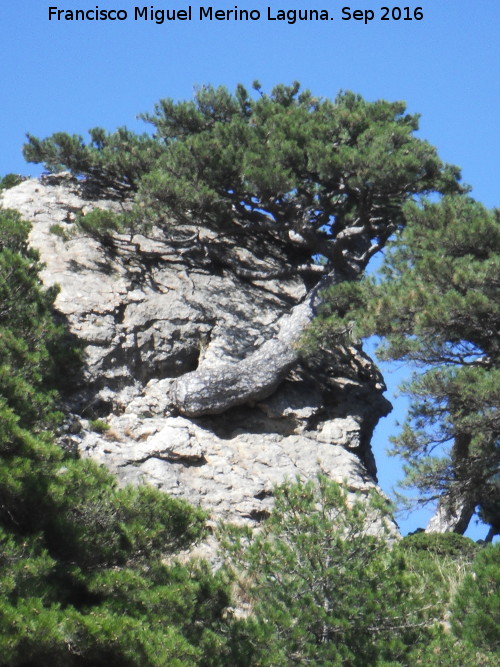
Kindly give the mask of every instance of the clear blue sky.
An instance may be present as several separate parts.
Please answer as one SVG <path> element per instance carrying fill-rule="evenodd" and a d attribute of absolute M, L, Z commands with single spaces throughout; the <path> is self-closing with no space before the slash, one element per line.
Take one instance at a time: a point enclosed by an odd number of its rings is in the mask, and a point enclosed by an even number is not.
<path fill-rule="evenodd" d="M 420 135 L 436 146 L 442 158 L 461 167 L 464 181 L 473 186 L 473 195 L 488 206 L 500 206 L 498 191 L 500 144 L 500 0 L 425 0 L 397 2 L 362 0 L 352 3 L 336 0 L 248 2 L 219 1 L 214 4 L 192 1 L 192 21 L 134 21 L 134 7 L 186 10 L 189 2 L 180 0 L 143 3 L 126 0 L 21 0 L 13 2 L 2 1 L 0 12 L 1 75 L 0 175 L 10 172 L 37 175 L 39 167 L 25 164 L 20 151 L 26 132 L 42 137 L 57 131 L 83 134 L 96 125 L 112 130 L 121 124 L 142 131 L 143 125 L 134 119 L 137 113 L 150 110 L 161 97 L 190 98 L 194 86 L 209 83 L 233 88 L 239 81 L 249 86 L 257 78 L 267 90 L 277 83 L 298 80 L 319 96 L 333 97 L 339 90 L 353 90 L 368 99 L 406 100 L 409 111 L 422 114 Z M 394 418 L 403 419 L 404 403 L 397 400 L 393 416 L 378 429 L 375 447 L 382 485 L 388 491 L 399 474 L 396 462 L 383 456 L 389 432 L 394 429 Z M 48 6 L 71 10 L 96 8 L 103 10 L 122 9 L 129 13 L 126 21 L 48 21 Z M 225 10 L 234 8 L 260 10 L 259 21 L 199 21 L 199 6 Z M 268 6 L 275 17 L 280 9 L 326 9 L 334 20 L 296 23 L 268 19 Z M 382 6 L 422 7 L 423 20 L 380 21 Z M 373 21 L 342 20 L 342 7 L 375 11 Z M 386 377 L 392 393 L 402 374 L 401 369 L 390 368 Z M 406 532 L 426 522 L 420 514 L 401 524 Z"/>

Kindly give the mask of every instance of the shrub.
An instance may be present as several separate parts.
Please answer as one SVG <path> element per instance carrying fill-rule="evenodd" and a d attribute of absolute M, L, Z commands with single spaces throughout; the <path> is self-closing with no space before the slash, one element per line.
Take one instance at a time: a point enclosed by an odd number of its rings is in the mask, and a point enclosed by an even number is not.
<path fill-rule="evenodd" d="M 454 633 L 460 638 L 478 648 L 493 652 L 500 656 L 500 543 L 486 547 L 478 554 L 472 565 L 472 570 L 465 578 L 455 597 L 452 608 L 451 622 Z"/>

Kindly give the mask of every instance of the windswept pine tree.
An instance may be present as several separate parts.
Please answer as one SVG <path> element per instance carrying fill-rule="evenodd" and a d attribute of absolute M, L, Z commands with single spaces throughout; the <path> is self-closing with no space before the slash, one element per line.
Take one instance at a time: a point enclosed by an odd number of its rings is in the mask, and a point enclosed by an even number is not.
<path fill-rule="evenodd" d="M 213 414 L 269 393 L 297 362 L 301 337 L 308 324 L 317 319 L 316 340 L 322 354 L 353 343 L 353 336 L 377 333 L 386 339 L 385 356 L 420 364 L 424 372 L 406 387 L 414 401 L 409 418 L 394 448 L 408 463 L 408 482 L 426 499 L 438 500 L 437 529 L 461 532 L 475 510 L 495 528 L 498 524 L 498 278 L 499 216 L 462 195 L 457 168 L 442 164 L 434 148 L 416 136 L 418 117 L 406 113 L 404 103 L 368 102 L 351 93 L 341 93 L 331 102 L 294 86 L 278 86 L 268 95 L 256 84 L 252 94 L 239 85 L 233 95 L 223 88 L 203 87 L 190 102 L 163 100 L 143 119 L 153 127 L 152 133 L 90 131 L 90 141 L 60 132 L 44 140 L 29 136 L 24 156 L 54 172 L 69 169 L 88 191 L 123 201 L 123 214 L 97 210 L 78 220 L 79 229 L 100 239 L 108 250 L 141 251 L 133 235 L 154 232 L 188 261 L 210 270 L 230 271 L 245 281 L 301 277 L 307 295 L 276 326 L 277 333 L 249 355 L 222 368 L 217 382 L 203 363 L 172 383 L 172 401 L 182 414 Z M 77 355 L 52 309 L 57 290 L 45 290 L 39 281 L 40 259 L 27 243 L 28 225 L 13 213 L 0 212 L 0 664 L 8 666 L 128 666 L 199 665 L 221 667 L 297 664 L 353 666 L 415 664 L 498 664 L 497 546 L 490 546 L 470 564 L 479 547 L 457 535 L 416 535 L 396 543 L 383 531 L 370 531 L 370 517 L 388 521 L 386 501 L 374 495 L 369 502 L 352 501 L 342 488 L 328 480 L 289 483 L 275 489 L 276 507 L 259 532 L 226 530 L 226 565 L 215 574 L 202 562 L 177 563 L 174 556 L 205 535 L 205 513 L 147 487 L 121 489 L 106 471 L 55 446 L 53 433 L 59 424 L 58 379 Z M 381 276 L 374 281 L 362 277 L 369 260 L 392 240 Z M 246 618 L 231 614 L 230 581 L 248 602 Z M 161 250 L 156 257 L 137 251 L 134 262 L 162 261 Z M 426 203 L 424 195 L 447 196 L 439 203 Z M 15 184 L 15 178 L 7 177 L 0 188 Z"/>
<path fill-rule="evenodd" d="M 329 313 L 318 326 L 317 337 L 336 335 L 345 328 L 345 321 L 354 322 L 358 335 L 378 334 L 383 342 L 379 352 L 383 359 L 406 361 L 419 369 L 403 389 L 412 398 L 409 414 L 400 433 L 393 440 L 393 452 L 406 460 L 406 486 L 418 490 L 418 501 L 438 501 L 438 508 L 428 530 L 464 532 L 476 511 L 492 526 L 490 537 L 500 528 L 498 479 L 500 462 L 500 339 L 499 277 L 500 273 L 500 215 L 467 197 L 450 197 L 439 203 L 412 204 L 405 207 L 406 227 L 390 246 L 379 277 L 341 286 L 330 292 Z"/>
<path fill-rule="evenodd" d="M 301 274 L 312 286 L 332 271 L 336 279 L 356 278 L 391 235 L 404 224 L 403 203 L 424 193 L 457 191 L 458 169 L 442 163 L 433 147 L 414 135 L 418 129 L 418 115 L 406 114 L 404 102 L 367 102 L 354 93 L 340 93 L 334 101 L 315 97 L 308 91 L 301 91 L 299 84 L 277 86 L 268 96 L 256 82 L 253 96 L 240 84 L 233 95 L 225 88 L 202 87 L 191 101 L 160 100 L 153 112 L 140 116 L 155 129 L 152 135 L 136 135 L 123 128 L 109 135 L 99 128 L 91 130 L 88 144 L 79 136 L 57 133 L 43 140 L 30 136 L 23 153 L 28 161 L 42 163 L 51 171 L 66 169 L 99 187 L 134 194 L 138 207 L 122 223 L 137 231 L 155 223 L 164 229 L 166 235 L 175 234 L 175 224 L 190 222 L 212 228 L 218 234 L 205 249 L 209 257 L 251 277 L 252 269 L 259 278 Z M 248 267 L 231 252 L 234 246 L 248 246 L 263 260 L 264 268 Z"/>
<path fill-rule="evenodd" d="M 279 327 L 280 333 L 239 365 L 231 364 L 214 379 L 212 370 L 200 367 L 197 372 L 178 380 L 174 401 L 179 410 L 188 416 L 219 413 L 235 405 L 270 394 L 297 361 L 299 337 L 315 315 L 321 291 L 327 285 L 357 279 L 395 231 L 405 227 L 404 203 L 428 193 L 460 192 L 458 169 L 442 163 L 433 147 L 416 136 L 419 116 L 407 114 L 403 102 L 367 102 L 353 93 L 340 93 L 333 102 L 300 90 L 299 84 L 278 86 L 268 95 L 255 83 L 253 96 L 240 84 L 233 95 L 224 88 L 202 87 L 191 101 L 177 102 L 168 99 L 158 102 L 153 113 L 141 116 L 154 127 L 154 134 L 137 137 L 123 129 L 109 135 L 95 128 L 87 145 L 82 138 L 58 133 L 42 141 L 31 136 L 24 150 L 27 160 L 44 163 L 49 170 L 68 169 L 94 187 L 111 189 L 122 196 L 125 188 L 135 204 L 121 216 L 99 211 L 81 218 L 80 227 L 111 245 L 117 231 L 129 232 L 131 242 L 135 233 L 148 231 L 153 224 L 186 260 L 212 271 L 229 270 L 243 280 L 302 278 L 308 293 Z"/>

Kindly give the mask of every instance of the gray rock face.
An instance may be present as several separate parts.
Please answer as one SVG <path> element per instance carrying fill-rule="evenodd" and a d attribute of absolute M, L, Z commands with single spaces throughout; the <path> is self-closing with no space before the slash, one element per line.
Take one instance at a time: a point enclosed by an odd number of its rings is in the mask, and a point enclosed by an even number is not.
<path fill-rule="evenodd" d="M 383 383 L 371 360 L 357 347 L 336 348 L 322 360 L 302 361 L 295 342 L 312 315 L 301 280 L 247 282 L 238 278 L 229 270 L 192 259 L 204 253 L 188 253 L 178 238 L 190 238 L 191 250 L 210 233 L 202 228 L 176 228 L 177 241 L 155 236 L 118 237 L 112 250 L 81 234 L 64 241 L 49 230 L 56 223 L 71 231 L 75 217 L 97 207 L 118 209 L 127 203 L 92 198 L 78 182 L 65 175 L 39 180 L 29 180 L 3 193 L 1 206 L 16 209 L 33 224 L 30 243 L 39 249 L 45 268 L 41 277 L 47 285 L 60 284 L 56 305 L 71 331 L 85 344 L 85 366 L 81 377 L 73 378 L 74 392 L 65 398 L 74 417 L 61 441 L 64 446 L 77 447 L 83 456 L 90 456 L 114 471 L 122 483 L 145 482 L 208 509 L 214 519 L 257 522 L 271 510 L 273 485 L 294 477 L 311 478 L 320 472 L 345 483 L 351 491 L 366 492 L 375 485 L 376 470 L 369 442 L 374 426 L 391 408 L 382 395 Z M 110 427 L 104 434 L 92 431 L 90 419 L 102 418 Z"/>

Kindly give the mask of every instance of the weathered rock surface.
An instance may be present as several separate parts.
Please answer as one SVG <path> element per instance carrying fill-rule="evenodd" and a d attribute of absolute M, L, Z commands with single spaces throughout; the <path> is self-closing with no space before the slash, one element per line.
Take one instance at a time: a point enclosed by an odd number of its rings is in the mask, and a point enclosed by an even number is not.
<path fill-rule="evenodd" d="M 270 511 L 273 486 L 287 478 L 311 478 L 320 472 L 346 483 L 350 490 L 364 492 L 375 486 L 376 470 L 369 442 L 374 426 L 391 408 L 382 395 L 383 382 L 369 358 L 357 347 L 336 350 L 316 363 L 301 361 L 295 345 L 297 328 L 310 319 L 304 286 L 300 280 L 244 282 L 229 271 L 198 260 L 178 243 L 154 237 L 118 237 L 118 243 L 111 249 L 80 235 L 65 241 L 49 231 L 54 223 L 71 230 L 75 216 L 96 207 L 117 208 L 127 204 L 87 196 L 82 184 L 65 175 L 27 181 L 3 193 L 1 206 L 16 209 L 33 224 L 30 241 L 40 252 L 45 268 L 41 277 L 47 285 L 60 284 L 56 305 L 72 332 L 85 344 L 85 367 L 81 376 L 73 379 L 74 392 L 65 398 L 74 417 L 61 441 L 64 446 L 78 448 L 82 455 L 92 457 L 114 471 L 122 483 L 146 482 L 208 509 L 215 520 L 258 521 Z M 178 228 L 177 234 L 200 244 L 206 229 Z M 90 419 L 103 419 L 110 428 L 104 433 L 93 432 Z"/>

